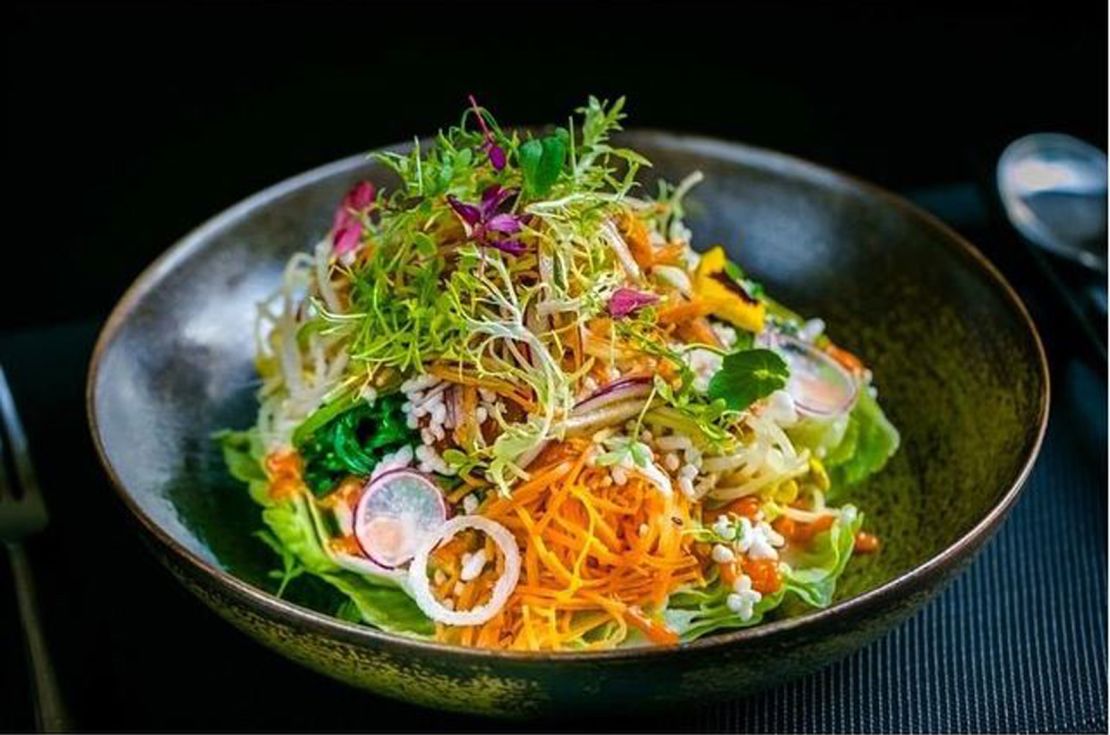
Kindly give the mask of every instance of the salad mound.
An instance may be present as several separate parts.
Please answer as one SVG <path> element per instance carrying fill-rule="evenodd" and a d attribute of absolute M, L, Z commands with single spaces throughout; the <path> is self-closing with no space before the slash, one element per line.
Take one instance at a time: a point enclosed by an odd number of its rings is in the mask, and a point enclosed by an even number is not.
<path fill-rule="evenodd" d="M 400 181 L 389 193 L 361 181 L 339 203 L 330 229 L 312 251 L 293 255 L 272 298 L 258 305 L 256 338 L 260 409 L 254 428 L 219 434 L 228 469 L 247 484 L 267 529 L 257 534 L 283 561 L 274 575 L 277 595 L 291 593 L 311 579 L 325 582 L 343 600 L 335 615 L 392 632 L 488 649 L 574 651 L 681 642 L 829 603 L 851 555 L 879 548 L 855 506 L 835 504 L 838 492 L 880 470 L 899 445 L 898 433 L 879 408 L 869 369 L 826 336 L 820 319 L 804 319 L 777 302 L 717 245 L 699 253 L 683 220 L 683 203 L 700 173 L 648 195 L 635 180 L 647 159 L 610 141 L 623 119 L 623 100 L 610 104 L 591 98 L 566 125 L 544 135 L 506 129 L 472 99 L 460 122 L 409 153 L 374 154 Z"/>

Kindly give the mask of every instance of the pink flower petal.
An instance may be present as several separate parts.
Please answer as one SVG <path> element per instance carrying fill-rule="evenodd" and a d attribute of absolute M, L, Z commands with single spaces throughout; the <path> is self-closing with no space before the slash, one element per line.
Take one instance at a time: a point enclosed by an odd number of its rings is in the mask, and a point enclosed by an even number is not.
<path fill-rule="evenodd" d="M 336 230 L 333 236 L 333 246 L 336 254 L 343 255 L 354 250 L 358 247 L 360 241 L 362 230 L 361 224 L 356 221 L 353 221 Z"/>
<path fill-rule="evenodd" d="M 340 206 L 334 213 L 331 231 L 336 232 L 350 225 L 358 222 L 357 218 L 344 206 Z"/>
<path fill-rule="evenodd" d="M 622 287 L 615 291 L 608 302 L 608 311 L 613 318 L 623 318 L 648 305 L 653 304 L 659 301 L 659 297 L 654 294 L 641 292 L 631 289 Z"/>
<path fill-rule="evenodd" d="M 369 207 L 374 202 L 376 190 L 373 184 L 368 181 L 364 180 L 357 183 L 347 194 L 343 202 L 344 207 L 357 211 L 361 211 Z"/>

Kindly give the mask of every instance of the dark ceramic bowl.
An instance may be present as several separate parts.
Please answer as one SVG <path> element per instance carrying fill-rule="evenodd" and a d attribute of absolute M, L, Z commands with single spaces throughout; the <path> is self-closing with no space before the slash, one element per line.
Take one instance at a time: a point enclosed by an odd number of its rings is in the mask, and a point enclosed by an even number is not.
<path fill-rule="evenodd" d="M 884 405 L 904 437 L 901 451 L 874 481 L 849 493 L 884 542 L 881 553 L 852 560 L 833 607 L 672 648 L 557 655 L 490 652 L 410 640 L 332 618 L 337 601 L 306 585 L 289 601 L 271 595 L 273 554 L 250 534 L 261 522 L 244 489 L 228 476 L 210 436 L 217 428 L 250 426 L 255 415 L 252 325 L 255 303 L 273 289 L 286 258 L 318 241 L 341 194 L 360 177 L 392 186 L 392 177 L 364 156 L 346 159 L 283 182 L 223 212 L 178 243 L 142 274 L 112 313 L 96 348 L 87 385 L 91 429 L 105 467 L 152 547 L 177 578 L 221 615 L 268 646 L 329 676 L 388 695 L 435 707 L 510 716 L 591 711 L 633 693 L 638 707 L 743 694 L 810 671 L 865 644 L 916 610 L 993 534 L 1015 501 L 1037 454 L 1047 419 L 1049 388 L 1045 357 L 1034 326 L 1017 296 L 984 257 L 941 223 L 891 195 L 833 172 L 779 154 L 701 138 L 640 131 L 623 137 L 656 163 L 651 173 L 674 181 L 697 168 L 707 175 L 690 200 L 690 222 L 697 244 L 725 243 L 738 261 L 780 299 L 805 314 L 824 316 L 834 340 L 866 358 L 877 377 Z"/>

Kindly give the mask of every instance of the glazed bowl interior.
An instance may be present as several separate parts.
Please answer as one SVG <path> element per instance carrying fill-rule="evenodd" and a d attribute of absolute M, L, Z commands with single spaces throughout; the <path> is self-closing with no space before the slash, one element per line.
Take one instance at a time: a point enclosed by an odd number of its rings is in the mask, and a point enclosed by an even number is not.
<path fill-rule="evenodd" d="M 884 407 L 902 433 L 902 448 L 881 475 L 844 495 L 866 512 L 866 527 L 883 539 L 881 553 L 852 560 L 837 593 L 840 602 L 895 583 L 912 591 L 913 571 L 954 550 L 970 534 L 983 533 L 1012 501 L 1038 447 L 1047 411 L 1047 375 L 1038 338 L 1019 301 L 981 258 L 947 229 L 897 199 L 847 178 L 778 154 L 703 139 L 640 131 L 624 137 L 656 164 L 643 181 L 650 192 L 657 176 L 675 182 L 696 169 L 706 176 L 690 197 L 688 222 L 698 249 L 720 242 L 768 291 L 806 316 L 822 316 L 834 341 L 864 358 L 874 372 Z M 144 273 L 113 314 L 99 344 L 90 375 L 89 407 L 94 437 L 123 498 L 161 546 L 218 577 L 225 573 L 264 592 L 274 589 L 275 556 L 251 534 L 261 527 L 259 512 L 240 485 L 227 474 L 211 434 L 219 429 L 253 424 L 257 382 L 253 368 L 255 304 L 274 290 L 288 256 L 311 247 L 328 228 L 333 207 L 352 182 L 364 177 L 389 186 L 395 180 L 372 161 L 357 156 L 289 180 L 225 212 L 183 240 Z M 339 602 L 328 590 L 307 583 L 293 585 L 289 600 L 305 608 L 331 615 Z"/>

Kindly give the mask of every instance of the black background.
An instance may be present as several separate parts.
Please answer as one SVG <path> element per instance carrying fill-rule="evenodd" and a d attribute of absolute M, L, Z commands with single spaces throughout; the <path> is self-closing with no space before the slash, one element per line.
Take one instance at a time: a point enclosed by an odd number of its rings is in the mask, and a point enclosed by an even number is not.
<path fill-rule="evenodd" d="M 1016 136 L 1041 129 L 1068 132 L 1106 147 L 1105 4 L 1053 2 L 982 9 L 970 2 L 943 9 L 916 9 L 906 3 L 706 6 L 685 2 L 662 4 L 547 3 L 443 6 L 401 2 L 372 5 L 195 4 L 43 5 L 20 8 L 6 24 L 4 179 L 10 183 L 4 269 L 27 274 L 36 290 L 4 289 L 0 325 L 24 325 L 105 312 L 142 266 L 195 225 L 252 192 L 317 164 L 411 137 L 455 121 L 471 91 L 506 123 L 560 121 L 589 94 L 629 97 L 630 124 L 715 135 L 787 151 L 896 189 L 966 179 Z"/>
<path fill-rule="evenodd" d="M 43 602 L 64 685 L 80 725 L 88 728 L 333 729 L 347 722 L 387 729 L 483 729 L 484 723 L 374 701 L 319 678 L 261 649 L 204 610 L 155 565 L 113 502 L 92 456 L 80 411 L 82 368 L 97 325 L 133 277 L 155 256 L 203 220 L 259 189 L 317 164 L 420 134 L 456 120 L 471 91 L 506 124 L 561 120 L 589 94 L 629 97 L 630 125 L 698 132 L 783 150 L 901 191 L 922 192 L 952 184 L 984 188 L 1003 145 L 1021 134 L 1043 130 L 1065 131 L 1107 148 L 1106 5 L 1070 3 L 912 9 L 901 3 L 713 6 L 676 4 L 362 4 L 24 5 L 5 11 L 5 227 L 0 252 L 0 354 L 22 403 L 47 492 L 75 498 L 32 549 L 38 556 Z M 0 570 L 0 729 L 31 727 L 26 689 L 6 568 Z M 1028 265 L 1007 271 L 1020 291 Z M 373 707 L 368 717 L 344 708 Z M 1006 254 L 984 248 L 1005 266 Z"/>

